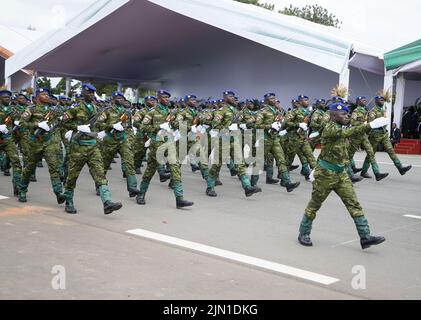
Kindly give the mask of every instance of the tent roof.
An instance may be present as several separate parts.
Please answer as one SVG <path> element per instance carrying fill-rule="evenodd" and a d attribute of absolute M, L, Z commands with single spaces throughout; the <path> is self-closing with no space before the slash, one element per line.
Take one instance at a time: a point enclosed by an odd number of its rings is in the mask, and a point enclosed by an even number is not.
<path fill-rule="evenodd" d="M 137 83 L 159 81 L 165 76 L 173 76 L 185 68 L 191 68 L 202 63 L 220 45 L 224 46 L 231 37 L 240 37 L 247 41 L 252 41 L 311 63 L 340 74 L 347 65 L 351 49 L 382 59 L 381 54 L 375 49 L 345 39 L 339 29 L 323 26 L 295 17 L 287 16 L 258 7 L 230 0 L 207 1 L 203 0 L 97 0 L 85 10 L 67 23 L 66 28 L 49 32 L 6 61 L 6 76 L 10 76 L 19 70 L 25 68 L 37 70 L 41 75 L 70 76 L 77 78 L 108 79 L 125 83 Z"/>
<path fill-rule="evenodd" d="M 43 33 L 26 29 L 7 26 L 0 24 L 0 46 L 8 50 L 13 54 L 19 51 L 40 37 Z"/>
<path fill-rule="evenodd" d="M 389 52 L 384 55 L 385 59 L 385 66 L 387 70 L 395 69 L 403 66 L 414 61 L 421 59 L 421 39 L 396 49 Z"/>

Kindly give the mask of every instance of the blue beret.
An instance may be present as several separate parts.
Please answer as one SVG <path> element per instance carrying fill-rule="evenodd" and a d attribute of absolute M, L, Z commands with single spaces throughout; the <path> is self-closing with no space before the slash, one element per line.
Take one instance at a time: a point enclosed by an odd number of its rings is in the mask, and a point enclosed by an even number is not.
<path fill-rule="evenodd" d="M 29 99 L 25 94 L 21 93 L 20 92 L 17 96 L 17 97 L 21 96 L 25 98 L 25 99 L 29 101 Z"/>
<path fill-rule="evenodd" d="M 87 90 L 96 91 L 96 89 L 92 84 L 88 83 L 84 83 L 83 85 L 82 83 L 82 89 Z"/>
<path fill-rule="evenodd" d="M 56 99 L 58 98 L 54 95 L 52 94 L 48 95 L 51 97 L 49 98 Z"/>
<path fill-rule="evenodd" d="M 112 97 L 116 97 L 119 96 L 125 98 L 124 96 L 121 92 L 117 91 L 116 91 L 112 93 Z"/>
<path fill-rule="evenodd" d="M 276 96 L 276 94 L 274 93 L 266 93 L 264 96 L 265 99 L 268 98 L 272 96 Z"/>
<path fill-rule="evenodd" d="M 330 112 L 331 111 L 342 111 L 349 112 L 349 109 L 347 105 L 340 103 L 335 103 L 333 104 L 329 107 Z"/>
<path fill-rule="evenodd" d="M 144 96 L 144 101 L 146 101 L 152 99 L 156 100 L 158 99 L 154 96 L 146 96 L 145 98 Z"/>
<path fill-rule="evenodd" d="M 215 104 L 219 101 L 215 100 L 211 100 L 212 105 L 213 104 Z"/>
<path fill-rule="evenodd" d="M 279 103 L 280 103 L 280 100 L 277 99 L 276 102 Z"/>
<path fill-rule="evenodd" d="M 375 99 L 375 101 L 381 100 L 385 100 L 386 99 L 382 96 L 376 96 Z"/>
<path fill-rule="evenodd" d="M 49 96 L 50 94 L 50 92 L 48 88 L 40 88 L 36 90 L 36 95 L 37 97 L 40 93 L 47 92 Z"/>
<path fill-rule="evenodd" d="M 251 99 L 246 99 L 246 102 L 253 102 L 253 100 Z"/>
<path fill-rule="evenodd" d="M 346 101 L 341 97 L 336 96 L 332 97 L 332 99 L 335 103 L 336 102 L 344 103 Z"/>
<path fill-rule="evenodd" d="M 8 90 L 1 90 L 0 93 L 0 95 L 2 95 L 6 94 L 10 96 L 12 96 L 12 92 Z"/>
<path fill-rule="evenodd" d="M 309 97 L 304 95 L 299 95 L 297 99 L 299 101 L 303 100 L 304 99 L 309 99 Z"/>
<path fill-rule="evenodd" d="M 75 97 L 77 98 L 81 98 L 83 96 L 80 94 L 76 94 Z"/>
<path fill-rule="evenodd" d="M 224 102 L 224 99 L 218 99 L 217 102 L 220 103 Z"/>
<path fill-rule="evenodd" d="M 223 94 L 224 96 L 229 95 L 235 96 L 235 93 L 233 91 L 227 90 L 228 91 L 224 91 Z"/>
<path fill-rule="evenodd" d="M 326 100 L 324 99 L 317 99 L 316 102 L 316 104 L 325 104 L 326 102 Z"/>
<path fill-rule="evenodd" d="M 61 100 L 68 100 L 68 97 L 61 95 L 60 95 L 58 99 Z"/>
<path fill-rule="evenodd" d="M 356 102 L 358 102 L 364 99 L 368 99 L 364 96 L 359 96 L 356 98 Z"/>
<path fill-rule="evenodd" d="M 187 100 L 192 98 L 193 99 L 197 99 L 197 96 L 195 95 L 186 95 L 184 99 L 186 102 Z"/>
<path fill-rule="evenodd" d="M 167 91 L 163 90 L 159 90 L 157 93 L 158 96 L 168 95 L 166 96 L 171 97 L 171 94 Z"/>
<path fill-rule="evenodd" d="M 293 104 L 298 102 L 298 100 L 294 99 L 292 99 L 291 103 Z"/>

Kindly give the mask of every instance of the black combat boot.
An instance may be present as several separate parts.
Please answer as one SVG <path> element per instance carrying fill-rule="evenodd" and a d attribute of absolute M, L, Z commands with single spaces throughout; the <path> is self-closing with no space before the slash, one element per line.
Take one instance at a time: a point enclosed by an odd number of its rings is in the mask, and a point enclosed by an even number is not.
<path fill-rule="evenodd" d="M 215 186 L 221 186 L 224 184 L 218 179 L 216 179 L 215 182 Z"/>
<path fill-rule="evenodd" d="M 285 185 L 286 188 L 288 193 L 292 192 L 295 189 L 300 185 L 300 182 L 296 182 L 294 183 L 289 183 Z"/>
<path fill-rule="evenodd" d="M 266 179 L 266 184 L 275 184 L 279 183 L 279 180 L 278 179 L 274 179 L 269 177 L 267 178 Z"/>
<path fill-rule="evenodd" d="M 298 239 L 299 243 L 303 245 L 304 246 L 311 246 L 313 245 L 309 235 L 301 234 L 299 234 Z"/>
<path fill-rule="evenodd" d="M 411 165 L 404 167 L 405 166 L 398 167 L 399 172 L 402 176 L 403 175 L 407 172 L 412 168 L 412 165 Z"/>
<path fill-rule="evenodd" d="M 106 215 L 118 210 L 122 208 L 122 204 L 120 202 L 114 203 L 110 201 L 108 201 L 104 203 L 104 214 Z"/>
<path fill-rule="evenodd" d="M 14 196 L 19 196 L 19 188 L 16 186 L 13 187 Z"/>
<path fill-rule="evenodd" d="M 299 168 L 299 165 L 291 165 L 289 169 L 289 171 L 293 171 Z"/>
<path fill-rule="evenodd" d="M 375 175 L 376 181 L 380 181 L 385 178 L 390 174 L 387 173 L 376 173 Z"/>
<path fill-rule="evenodd" d="M 217 197 L 217 193 L 211 188 L 207 188 L 206 191 L 206 195 L 208 195 L 210 197 Z"/>
<path fill-rule="evenodd" d="M 177 197 L 176 200 L 176 205 L 177 209 L 183 208 L 184 207 L 188 207 L 194 205 L 194 203 L 190 201 L 184 200 L 183 197 Z"/>
<path fill-rule="evenodd" d="M 136 169 L 136 174 L 142 174 L 141 168 L 139 167 L 137 168 Z"/>
<path fill-rule="evenodd" d="M 160 182 L 165 182 L 171 178 L 171 174 L 165 173 L 161 175 L 160 176 Z"/>
<path fill-rule="evenodd" d="M 246 197 L 249 197 L 256 193 L 262 192 L 262 189 L 259 187 L 256 186 L 252 187 L 248 187 L 245 189 L 245 193 Z"/>
<path fill-rule="evenodd" d="M 372 178 L 366 171 L 365 173 L 363 172 L 359 175 L 362 175 L 360 176 L 367 179 L 371 179 Z"/>
<path fill-rule="evenodd" d="M 66 200 L 65 196 L 62 194 L 56 194 L 57 203 L 59 204 L 63 204 Z"/>
<path fill-rule="evenodd" d="M 19 195 L 18 201 L 22 203 L 26 203 L 27 201 L 27 199 L 26 192 L 21 191 L 20 190 Z"/>
<path fill-rule="evenodd" d="M 381 236 L 373 236 L 369 235 L 362 238 L 361 238 L 360 242 L 362 249 L 366 249 L 373 245 L 377 245 L 380 244 L 385 241 L 385 238 Z"/>
<path fill-rule="evenodd" d="M 355 175 L 352 175 L 350 178 L 351 182 L 354 184 L 359 182 L 363 180 L 363 177 L 359 177 Z"/>
<path fill-rule="evenodd" d="M 138 205 L 144 205 L 146 204 L 145 199 L 145 194 L 143 193 L 139 193 L 136 198 L 136 201 Z"/>
<path fill-rule="evenodd" d="M 200 170 L 200 167 L 199 166 L 195 164 L 191 164 L 191 168 L 193 173 L 195 173 L 195 172 Z"/>
<path fill-rule="evenodd" d="M 352 167 L 352 169 L 354 173 L 358 173 L 362 171 L 363 169 L 364 168 L 360 168 Z"/>
<path fill-rule="evenodd" d="M 234 169 L 230 169 L 230 175 L 233 177 L 238 175 L 238 171 Z"/>

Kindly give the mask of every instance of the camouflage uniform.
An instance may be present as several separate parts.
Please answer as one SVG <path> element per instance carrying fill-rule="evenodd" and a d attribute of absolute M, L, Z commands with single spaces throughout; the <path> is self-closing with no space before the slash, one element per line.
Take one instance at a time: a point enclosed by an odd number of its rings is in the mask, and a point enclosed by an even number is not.
<path fill-rule="evenodd" d="M 161 124 L 165 123 L 170 113 L 168 107 L 158 103 L 158 106 L 152 109 L 145 115 L 139 128 L 143 132 L 147 134 L 151 139 L 151 143 L 149 147 L 149 150 L 147 167 L 143 175 L 141 184 L 140 185 L 140 193 L 137 198 L 139 204 L 144 204 L 144 198 L 150 184 L 151 180 L 158 168 L 158 165 L 165 165 L 163 164 L 159 164 L 157 158 L 157 150 L 167 142 L 170 148 L 168 150 L 168 164 L 171 174 L 172 186 L 176 199 L 183 199 L 183 189 L 181 177 L 181 171 L 175 148 L 175 144 L 170 142 L 162 133 L 160 127 Z"/>
<path fill-rule="evenodd" d="M 375 158 L 375 154 L 371 145 L 368 139 L 368 135 L 365 133 L 358 136 L 352 136 L 349 140 L 349 155 L 351 163 L 355 154 L 358 149 L 361 148 L 366 151 L 368 161 L 371 165 L 374 173 L 376 176 L 379 172 L 379 167 L 377 163 Z M 353 112 L 351 116 L 351 126 L 359 126 L 363 124 L 367 121 L 367 110 L 363 107 L 359 105 Z M 350 163 L 349 170 L 352 170 Z M 365 172 L 369 169 L 367 168 Z"/>
<path fill-rule="evenodd" d="M 403 168 L 402 164 L 397 156 L 389 139 L 389 135 L 385 126 L 383 128 L 372 130 L 369 135 L 369 140 L 373 150 L 374 154 L 377 152 L 377 148 L 380 143 L 384 144 L 383 145 L 385 150 L 393 162 L 396 168 L 401 172 L 402 168 Z M 385 108 L 377 105 L 368 113 L 368 120 L 369 122 L 384 116 L 385 112 Z M 362 173 L 367 173 L 370 166 L 372 160 L 368 154 L 367 155 L 364 162 L 363 167 Z"/>
<path fill-rule="evenodd" d="M 281 146 L 279 136 L 279 132 L 273 129 L 272 128 L 272 124 L 275 122 L 278 115 L 278 111 L 272 106 L 268 105 L 264 105 L 263 109 L 259 112 L 256 118 L 255 129 L 264 129 L 264 149 L 265 159 L 267 159 L 268 154 L 271 153 L 276 161 L 278 166 L 278 170 L 281 174 L 283 185 L 289 185 L 291 182 L 285 157 L 283 150 Z M 273 161 L 270 163 L 266 161 L 267 165 L 267 173 L 271 176 L 273 175 L 269 172 L 273 166 Z"/>
<path fill-rule="evenodd" d="M 319 132 L 319 136 L 316 137 L 310 140 L 310 145 L 313 152 L 318 144 L 322 143 L 321 142 L 321 136 L 324 125 L 329 121 L 329 115 L 326 111 L 321 108 L 317 108 L 317 110 L 315 110 L 311 116 L 310 123 L 311 133 Z"/>
<path fill-rule="evenodd" d="M 13 124 L 15 120 L 12 111 L 12 106 L 0 105 L 0 124 L 6 125 L 8 132 L 9 133 L 5 134 L 0 132 L 0 152 L 4 152 L 5 154 L 10 160 L 12 167 L 13 173 L 13 177 L 12 181 L 13 183 L 14 193 L 17 194 L 21 182 L 21 178 L 22 168 L 17 149 L 15 143 L 13 139 Z"/>
<path fill-rule="evenodd" d="M 66 208 L 73 208 L 73 200 L 74 190 L 76 186 L 76 182 L 83 167 L 87 163 L 91 175 L 95 183 L 99 188 L 101 199 L 104 204 L 111 201 L 111 194 L 108 187 L 108 182 L 105 175 L 102 156 L 96 138 L 86 134 L 82 134 L 79 139 L 74 138 L 77 131 L 77 126 L 82 125 L 86 125 L 89 121 L 99 110 L 93 103 L 81 102 L 81 103 L 66 111 L 63 116 L 64 128 L 73 131 L 69 149 L 68 172 L 68 176 L 65 183 L 65 190 L 64 195 L 66 199 Z M 93 130 L 96 128 L 90 128 Z"/>
<path fill-rule="evenodd" d="M 132 149 L 134 156 L 134 161 L 136 169 L 141 167 L 142 162 L 146 155 L 147 149 L 145 146 L 146 141 L 148 140 L 148 136 L 140 130 L 140 126 L 143 119 L 146 113 L 145 109 L 141 110 L 137 110 L 133 116 L 133 125 L 137 130 L 133 140 Z"/>
<path fill-rule="evenodd" d="M 317 212 L 332 190 L 336 192 L 343 202 L 354 221 L 361 238 L 370 235 L 370 230 L 362 208 L 358 200 L 352 183 L 346 171 L 349 163 L 348 144 L 348 138 L 368 133 L 371 129 L 369 125 L 363 125 L 344 129 L 342 126 L 332 121 L 331 121 L 324 127 L 321 139 L 322 148 L 314 174 L 312 198 L 308 204 L 300 226 L 300 235 L 310 235 L 312 223 L 316 217 Z"/>
<path fill-rule="evenodd" d="M 131 197 L 134 197 L 137 193 L 137 181 L 135 175 L 135 170 L 133 153 L 131 149 L 131 145 L 129 140 L 127 131 L 129 124 L 131 125 L 131 116 L 127 115 L 125 108 L 121 105 L 113 104 L 111 108 L 106 109 L 100 116 L 97 122 L 97 126 L 101 131 L 105 131 L 106 135 L 103 140 L 102 145 L 102 154 L 104 173 L 106 176 L 107 169 L 110 165 L 116 154 L 120 154 L 122 163 L 124 163 L 124 167 L 127 179 L 127 189 Z M 118 131 L 113 128 L 113 125 L 121 121 L 125 131 Z"/>
<path fill-rule="evenodd" d="M 306 134 L 299 126 L 300 123 L 308 122 L 307 120 L 310 113 L 307 108 L 298 108 L 288 113 L 287 117 L 283 125 L 283 128 L 288 131 L 287 136 L 288 140 L 287 145 L 287 167 L 289 168 L 292 164 L 294 160 L 296 154 L 301 151 L 305 159 L 303 164 L 303 173 L 307 178 L 310 173 L 309 165 L 311 169 L 314 169 L 316 165 L 316 160 L 313 154 L 309 143 L 306 139 Z"/>
<path fill-rule="evenodd" d="M 59 121 L 57 113 L 48 105 L 42 105 L 38 105 L 26 108 L 21 117 L 21 127 L 28 129 L 30 155 L 27 161 L 27 164 L 23 171 L 20 192 L 20 201 L 25 202 L 31 174 L 33 173 L 39 161 L 44 158 L 47 163 L 52 187 L 57 199 L 57 203 L 63 203 L 62 190 L 62 183 L 60 179 L 60 174 L 59 170 L 61 150 L 60 139 L 60 135 L 58 130 L 54 130 L 53 125 Z M 48 121 L 51 130 L 47 132 L 37 126 L 42 121 Z"/>

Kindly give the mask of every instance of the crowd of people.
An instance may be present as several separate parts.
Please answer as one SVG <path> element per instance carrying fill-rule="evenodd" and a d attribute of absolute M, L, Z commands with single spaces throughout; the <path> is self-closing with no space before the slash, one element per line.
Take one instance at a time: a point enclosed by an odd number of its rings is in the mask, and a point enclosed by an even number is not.
<path fill-rule="evenodd" d="M 264 170 L 266 184 L 278 184 L 289 193 L 299 188 L 300 182 L 291 180 L 290 172 L 299 168 L 293 162 L 297 155 L 301 163 L 301 175 L 313 184 L 313 193 L 300 225 L 298 241 L 303 245 L 311 247 L 310 231 L 317 212 L 331 191 L 335 191 L 340 197 L 354 220 L 363 248 L 383 242 L 384 238 L 370 235 L 368 223 L 354 191 L 353 183 L 372 178 L 368 171 L 371 166 L 376 182 L 385 179 L 389 173 L 382 173 L 376 160 L 377 147 L 381 143 L 400 174 L 404 175 L 412 167 L 403 165 L 395 153 L 386 128 L 389 120 L 385 117 L 385 94 L 374 97 L 375 107 L 368 109 L 368 98 L 360 96 L 351 102 L 336 94 L 327 100 L 318 98 L 312 106 L 309 97 L 301 95 L 292 101 L 288 109 L 282 108 L 274 93 L 264 94 L 263 100 L 255 99 L 240 100 L 233 91 L 224 91 L 220 100 L 200 100 L 191 93 L 182 99 L 172 100 L 169 91 L 159 90 L 155 96 L 146 96 L 141 104 L 131 104 L 120 91 L 114 92 L 108 101 L 100 101 L 95 98 L 96 87 L 87 83 L 82 85 L 82 92 L 72 100 L 65 96 L 54 97 L 47 89 L 39 88 L 32 98 L 22 93 L 14 95 L 8 90 L 0 90 L 0 165 L 5 176 L 11 176 L 14 194 L 19 202 L 26 203 L 30 182 L 36 182 L 36 170 L 43 158 L 47 162 L 52 188 L 59 204 L 65 204 L 65 212 L 75 215 L 74 193 L 76 182 L 83 167 L 88 164 L 97 194 L 101 198 L 105 215 L 121 209 L 122 203 L 113 201 L 108 185 L 107 172 L 116 155 L 120 154 L 122 174 L 125 178 L 128 195 L 140 205 L 146 205 L 146 195 L 153 176 L 158 171 L 160 182 L 170 181 L 168 186 L 174 191 L 176 208 L 193 207 L 193 202 L 184 198 L 181 164 L 187 160 L 193 172 L 200 171 L 206 196 L 217 198 L 216 186 L 224 185 L 218 176 L 225 163 L 232 176 L 237 176 L 247 198 L 262 191 L 258 180 Z M 356 152 L 361 149 L 367 153 L 362 168 L 357 168 L 353 159 Z M 314 154 L 314 149 L 320 145 L 321 152 L 317 159 Z M 184 140 L 187 145 L 187 154 L 180 152 Z M 146 162 L 146 168 L 141 173 L 142 162 Z M 262 150 L 261 161 L 255 156 Z M 136 177 L 142 173 L 140 184 Z"/>

